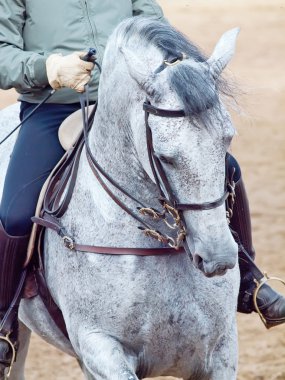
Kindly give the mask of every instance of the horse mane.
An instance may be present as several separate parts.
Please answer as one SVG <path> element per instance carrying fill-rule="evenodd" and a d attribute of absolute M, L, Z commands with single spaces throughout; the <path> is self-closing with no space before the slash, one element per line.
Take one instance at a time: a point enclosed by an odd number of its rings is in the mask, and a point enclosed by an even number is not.
<path fill-rule="evenodd" d="M 195 118 L 200 118 L 203 112 L 215 106 L 219 101 L 219 93 L 232 97 L 232 88 L 222 77 L 218 79 L 214 85 L 210 70 L 206 62 L 208 57 L 184 35 L 168 23 L 139 16 L 128 19 L 127 24 L 124 23 L 123 36 L 122 36 L 126 43 L 132 40 L 138 36 L 140 45 L 152 45 L 158 49 L 163 55 L 163 59 L 168 60 L 179 55 L 183 52 L 194 62 L 205 63 L 204 70 L 199 67 L 179 64 L 172 69 L 170 73 L 170 85 L 177 94 L 181 102 L 186 115 Z"/>

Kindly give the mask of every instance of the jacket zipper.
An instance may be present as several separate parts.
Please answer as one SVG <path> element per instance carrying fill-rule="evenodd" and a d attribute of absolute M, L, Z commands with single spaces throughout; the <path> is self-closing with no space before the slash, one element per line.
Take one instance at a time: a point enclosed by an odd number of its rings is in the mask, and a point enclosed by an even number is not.
<path fill-rule="evenodd" d="M 90 28 L 94 44 L 95 46 L 96 44 L 96 39 L 95 34 L 96 36 L 96 30 L 91 21 L 89 14 L 89 8 L 88 1 L 86 0 L 84 0 L 84 2 L 87 18 Z M 101 55 L 99 51 L 98 47 L 94 46 L 92 47 L 96 47 L 97 52 L 96 54 L 97 58 L 101 58 Z"/>
<path fill-rule="evenodd" d="M 84 0 L 85 7 L 86 11 L 87 19 L 90 26 L 91 31 L 93 39 L 94 43 L 95 41 L 95 32 L 92 24 L 90 19 L 89 12 L 89 7 L 87 1 L 88 0 Z"/>

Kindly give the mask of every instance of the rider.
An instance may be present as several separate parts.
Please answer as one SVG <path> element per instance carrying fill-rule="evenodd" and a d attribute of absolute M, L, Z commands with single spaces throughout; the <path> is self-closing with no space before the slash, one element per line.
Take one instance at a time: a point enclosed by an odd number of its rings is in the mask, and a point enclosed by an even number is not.
<path fill-rule="evenodd" d="M 29 0 L 1 0 L 0 5 L 0 88 L 7 89 L 14 87 L 20 94 L 20 119 L 23 120 L 46 96 L 52 88 L 57 90 L 53 96 L 37 110 L 21 128 L 12 154 L 6 176 L 0 210 L 0 322 L 10 305 L 19 281 L 31 228 L 31 220 L 40 190 L 45 180 L 64 152 L 58 140 L 58 127 L 65 118 L 80 108 L 76 92 L 83 92 L 85 84 L 90 81 L 91 101 L 96 102 L 99 77 L 98 71 L 90 78 L 94 64 L 80 59 L 85 53 L 79 51 L 94 46 L 97 51 L 97 59 L 101 63 L 107 39 L 116 25 L 125 18 L 138 15 L 152 16 L 163 20 L 162 10 L 154 0 L 107 0 L 101 1 L 51 0 L 47 2 L 37 2 Z M 231 225 L 238 234 L 245 249 L 254 258 L 251 236 L 250 219 L 247 199 L 238 164 L 232 156 L 228 155 L 229 170 L 235 166 L 236 200 Z M 267 321 L 278 324 L 285 322 L 285 299 L 265 284 L 258 294 L 258 305 Z M 239 311 L 250 312 L 254 310 L 252 293 L 255 287 L 250 264 L 242 260 L 241 265 L 242 282 L 239 303 Z M 0 325 L 0 363 L 8 364 L 11 358 L 11 351 L 1 338 L 1 322 Z M 16 327 L 10 336 L 14 343 L 17 339 Z"/>

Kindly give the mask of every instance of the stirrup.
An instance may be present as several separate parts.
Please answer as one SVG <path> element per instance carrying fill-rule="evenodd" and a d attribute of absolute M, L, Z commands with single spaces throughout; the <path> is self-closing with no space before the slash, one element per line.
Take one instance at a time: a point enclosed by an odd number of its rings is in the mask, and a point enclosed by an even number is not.
<path fill-rule="evenodd" d="M 16 360 L 16 349 L 15 344 L 13 344 L 10 338 L 11 331 L 5 336 L 0 334 L 0 342 L 3 341 L 7 343 L 10 347 L 10 348 L 12 355 L 10 362 L 11 363 L 7 366 L 8 370 L 6 369 L 5 368 L 4 379 L 5 380 L 9 379 L 13 365 Z"/>
<path fill-rule="evenodd" d="M 272 280 L 277 281 L 281 283 L 285 286 L 285 281 L 280 278 L 276 277 L 269 277 L 267 273 L 265 271 L 264 273 L 264 277 L 259 280 L 254 280 L 257 286 L 256 287 L 253 294 L 253 300 L 254 306 L 261 319 L 261 320 L 267 329 L 268 329 L 273 326 L 268 323 L 266 319 L 263 315 L 257 303 L 257 297 L 258 293 L 263 285 Z"/>

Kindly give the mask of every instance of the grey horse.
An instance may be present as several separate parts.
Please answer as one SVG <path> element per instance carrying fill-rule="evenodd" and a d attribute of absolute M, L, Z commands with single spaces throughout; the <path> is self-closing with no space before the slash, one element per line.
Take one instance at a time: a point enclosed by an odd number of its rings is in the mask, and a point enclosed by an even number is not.
<path fill-rule="evenodd" d="M 236 308 L 239 285 L 239 269 L 237 263 L 237 248 L 227 224 L 225 205 L 221 204 L 215 208 L 199 210 L 187 210 L 183 212 L 187 250 L 180 253 L 144 256 L 84 253 L 64 247 L 61 239 L 54 231 L 48 230 L 45 239 L 45 267 L 48 286 L 55 301 L 62 311 L 69 336 L 69 342 L 54 323 L 39 296 L 29 300 L 22 300 L 20 308 L 21 340 L 17 361 L 11 375 L 11 380 L 23 380 L 25 359 L 31 330 L 56 347 L 77 358 L 82 364 L 86 378 L 100 380 L 130 380 L 166 375 L 180 377 L 186 380 L 236 380 L 238 354 L 236 320 Z M 169 25 L 140 18 L 134 18 L 122 22 L 110 37 L 104 57 L 99 90 L 98 107 L 89 137 L 91 150 L 100 164 L 121 186 L 150 207 L 160 210 L 159 194 L 147 154 L 143 103 L 147 100 L 155 108 L 167 110 L 184 110 L 185 117 L 162 117 L 150 114 L 148 120 L 152 135 L 154 152 L 160 162 L 175 197 L 181 203 L 201 204 L 219 199 L 224 192 L 225 174 L 225 154 L 235 133 L 229 115 L 222 102 L 223 82 L 219 76 L 234 54 L 237 29 L 233 29 L 222 36 L 208 60 L 191 42 Z M 105 247 L 157 249 L 162 243 L 144 234 L 138 227 L 138 223 L 112 200 L 93 175 L 83 148 L 75 189 L 67 211 L 60 221 L 79 243 Z M 17 105 L 0 112 L 1 135 L 12 129 L 16 122 Z M 11 141 L 1 150 L 0 172 L 5 174 L 8 158 L 13 145 Z M 137 204 L 108 183 L 114 194 L 131 209 L 136 211 Z M 167 235 L 167 227 L 163 221 L 158 221 L 156 228 Z M 3 187 L 3 178 L 1 174 L 0 195 Z"/>

